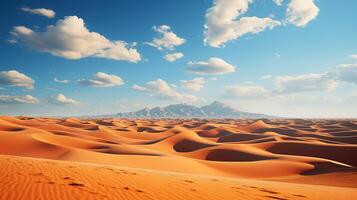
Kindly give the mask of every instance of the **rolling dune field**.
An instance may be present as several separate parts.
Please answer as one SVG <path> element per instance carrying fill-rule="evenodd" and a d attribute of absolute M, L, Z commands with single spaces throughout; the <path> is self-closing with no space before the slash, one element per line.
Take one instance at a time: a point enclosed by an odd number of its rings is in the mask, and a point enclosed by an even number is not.
<path fill-rule="evenodd" d="M 205 119 L 97 119 L 11 117 L 2 116 L 0 122 L 0 199 L 178 199 L 333 199 L 350 200 L 357 199 L 357 120 L 316 120 L 291 119 L 251 120 Z"/>

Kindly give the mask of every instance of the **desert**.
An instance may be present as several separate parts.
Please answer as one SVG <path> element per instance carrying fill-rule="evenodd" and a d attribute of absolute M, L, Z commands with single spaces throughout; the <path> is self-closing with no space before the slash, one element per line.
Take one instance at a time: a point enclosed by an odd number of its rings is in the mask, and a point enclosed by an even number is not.
<path fill-rule="evenodd" d="M 357 144 L 357 120 L 260 119 L 117 119 L 113 118 L 101 119 L 18 117 L 2 116 L 0 120 L 0 172 L 0 199 L 219 199 L 347 199 L 355 199 L 357 195 Z"/>
<path fill-rule="evenodd" d="M 0 56 L 0 200 L 357 200 L 357 1 L 285 0 L 109 0 L 105 1 L 83 0 L 68 1 L 58 0 L 30 0 L 24 1 L 0 0 Z"/>

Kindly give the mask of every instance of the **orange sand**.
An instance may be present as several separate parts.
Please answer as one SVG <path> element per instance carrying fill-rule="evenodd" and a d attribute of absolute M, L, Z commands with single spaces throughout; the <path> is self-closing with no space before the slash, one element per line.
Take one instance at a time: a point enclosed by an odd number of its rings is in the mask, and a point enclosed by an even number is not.
<path fill-rule="evenodd" d="M 135 120 L 113 119 L 88 120 L 18 117 L 0 117 L 0 199 L 282 199 L 357 199 L 357 121 L 349 120 L 220 120 L 201 120 L 197 119 L 177 120 L 157 120 L 139 119 Z"/>

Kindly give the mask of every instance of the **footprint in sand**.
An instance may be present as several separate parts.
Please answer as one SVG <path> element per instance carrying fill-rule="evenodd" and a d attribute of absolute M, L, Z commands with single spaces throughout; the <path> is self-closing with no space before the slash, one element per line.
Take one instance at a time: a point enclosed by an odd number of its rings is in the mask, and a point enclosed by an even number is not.
<path fill-rule="evenodd" d="M 242 186 L 247 187 L 254 189 L 257 189 L 257 187 L 253 186 L 242 185 Z"/>
<path fill-rule="evenodd" d="M 263 188 L 259 189 L 260 191 L 272 194 L 278 194 L 278 192 L 277 192 Z"/>
<path fill-rule="evenodd" d="M 67 185 L 73 186 L 82 187 L 85 185 L 83 184 L 74 182 L 71 182 Z"/>
<path fill-rule="evenodd" d="M 264 196 L 271 199 L 284 200 L 288 200 L 290 199 L 278 197 L 272 196 Z"/>

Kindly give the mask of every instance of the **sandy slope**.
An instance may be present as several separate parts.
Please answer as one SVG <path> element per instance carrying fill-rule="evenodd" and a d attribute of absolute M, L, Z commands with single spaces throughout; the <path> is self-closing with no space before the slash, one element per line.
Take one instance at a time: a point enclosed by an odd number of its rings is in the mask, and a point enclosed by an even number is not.
<path fill-rule="evenodd" d="M 195 199 L 205 199 L 209 200 L 224 199 L 268 199 L 289 200 L 314 199 L 337 200 L 354 199 L 357 195 L 357 189 L 348 188 L 294 184 L 242 179 L 235 179 L 210 176 L 204 176 L 157 171 L 101 165 L 95 165 L 72 162 L 68 162 L 9 156 L 0 156 L 0 199 L 24 199 L 28 200 L 37 199 L 42 200 L 55 199 L 118 199 L 129 200 L 164 199 L 180 200 Z"/>
<path fill-rule="evenodd" d="M 350 195 L 356 197 L 357 177 L 357 121 L 349 120 L 249 120 L 200 120 L 196 119 L 178 120 L 153 120 L 143 119 L 131 120 L 119 119 L 81 120 L 72 118 L 64 119 L 20 117 L 5 117 L 0 117 L 0 154 L 33 158 L 1 156 L 1 176 L 0 194 L 3 199 L 28 194 L 40 194 L 41 190 L 53 192 L 44 195 L 63 195 L 63 199 L 69 196 L 99 199 L 90 193 L 94 191 L 103 199 L 105 194 L 109 199 L 185 199 L 238 199 L 244 195 L 257 199 L 329 199 L 317 197 L 324 191 L 330 199 L 350 199 Z M 142 176 L 125 176 L 111 171 L 141 167 Z M 85 186 L 67 184 L 70 179 L 61 179 L 67 174 L 85 182 Z M 195 180 L 196 188 L 187 187 L 188 182 L 181 183 L 180 180 L 188 177 Z M 101 188 L 95 184 L 100 181 L 117 189 Z M 301 190 L 302 186 L 291 183 L 301 183 L 310 184 L 309 191 Z M 264 188 L 278 192 L 264 194 L 259 188 Z M 56 162 L 52 160 L 74 161 L 83 164 Z M 209 176 L 215 176 L 220 182 L 210 181 Z M 338 186 L 334 189 L 315 185 Z M 44 173 L 38 177 L 30 175 L 33 173 Z M 70 170 L 69 164 L 75 166 L 76 170 Z M 109 168 L 108 173 L 97 170 Z M 137 188 L 145 192 L 136 192 L 132 188 Z M 257 181 L 257 179 L 275 181 L 271 182 Z M 294 192 L 305 197 L 293 196 Z M 42 157 L 50 160 L 33 159 Z M 169 188 L 159 190 L 165 185 Z M 13 184 L 6 184 L 9 180 Z M 237 186 L 241 189 L 232 189 Z M 243 187 L 249 185 L 254 187 Z M 37 184 L 39 178 L 41 182 Z"/>

